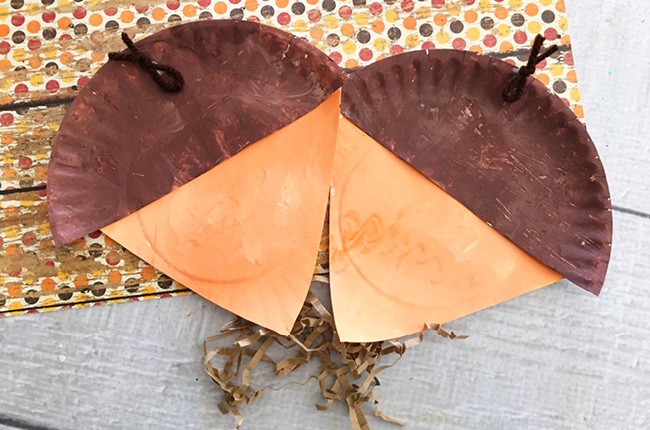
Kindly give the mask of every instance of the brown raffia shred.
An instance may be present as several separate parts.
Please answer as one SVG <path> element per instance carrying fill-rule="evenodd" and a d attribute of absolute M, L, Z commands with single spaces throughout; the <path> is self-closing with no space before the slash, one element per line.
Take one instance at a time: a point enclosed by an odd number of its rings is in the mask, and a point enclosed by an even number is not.
<path fill-rule="evenodd" d="M 345 343 L 338 339 L 332 314 L 314 294 L 310 291 L 291 334 L 285 337 L 241 318 L 236 318 L 222 327 L 220 333 L 207 339 L 204 343 L 204 362 L 206 371 L 223 392 L 224 397 L 217 407 L 224 414 L 231 413 L 237 422 L 236 429 L 240 429 L 244 419 L 239 410 L 240 405 L 253 403 L 267 388 L 277 390 L 293 382 L 288 383 L 277 388 L 267 385 L 255 389 L 251 383 L 251 375 L 261 362 L 271 363 L 276 378 L 286 377 L 313 360 L 317 360 L 318 371 L 307 378 L 302 384 L 317 378 L 325 403 L 315 405 L 318 410 L 326 411 L 337 401 L 347 404 L 352 430 L 371 430 L 362 407 L 371 401 L 375 408 L 374 415 L 382 420 L 402 426 L 406 424 L 384 414 L 377 409 L 379 398 L 372 390 L 379 384 L 378 374 L 395 364 L 407 350 L 421 343 L 427 331 L 433 331 L 444 338 L 461 339 L 466 337 L 447 332 L 439 324 L 425 324 L 420 333 L 406 339 L 367 343 Z M 269 354 L 275 347 L 294 355 L 275 361 Z M 381 357 L 395 354 L 393 363 L 377 366 Z M 234 340 L 227 346 L 220 346 L 210 350 L 208 344 L 221 343 L 234 336 Z M 327 283 L 327 276 L 315 276 L 315 280 Z M 212 361 L 221 358 L 221 365 L 214 367 Z"/>

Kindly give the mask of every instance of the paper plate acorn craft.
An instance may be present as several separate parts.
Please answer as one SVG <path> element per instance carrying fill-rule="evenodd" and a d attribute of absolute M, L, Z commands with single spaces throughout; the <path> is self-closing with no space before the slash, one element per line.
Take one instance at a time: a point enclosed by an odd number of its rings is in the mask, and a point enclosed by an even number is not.
<path fill-rule="evenodd" d="M 299 38 L 264 25 L 227 20 L 197 22 L 164 30 L 135 44 L 138 53 L 178 71 L 185 82 L 180 92 L 164 92 L 137 61 L 110 61 L 89 81 L 69 109 L 53 144 L 48 181 L 48 210 L 55 244 L 60 245 L 99 229 L 142 259 L 208 299 L 241 316 L 280 333 L 289 333 L 304 301 L 312 277 L 327 204 L 339 109 L 339 88 L 347 77 L 327 56 Z"/>
<path fill-rule="evenodd" d="M 445 323 L 565 278 L 596 295 L 602 288 L 611 249 L 612 225 L 609 190 L 597 152 L 583 125 L 559 98 L 531 76 L 543 39 L 537 38 L 529 64 L 520 70 L 495 58 L 457 50 L 415 51 L 380 60 L 348 76 L 324 54 L 301 39 L 257 23 L 225 20 L 200 22 L 169 28 L 133 44 L 126 38 L 129 49 L 113 57 L 82 90 L 67 113 L 54 142 L 48 177 L 48 210 L 55 242 L 59 246 L 99 229 L 150 264 L 216 304 L 279 335 L 289 335 L 307 297 L 329 199 L 330 287 L 336 339 L 345 342 L 376 342 L 420 332 L 426 323 Z"/>
<path fill-rule="evenodd" d="M 596 150 L 585 129 L 565 103 L 532 77 L 515 102 L 506 101 L 503 93 L 514 74 L 512 65 L 494 58 L 456 50 L 432 50 L 407 53 L 379 61 L 356 72 L 342 90 L 342 113 L 335 157 L 330 219 L 330 273 L 334 313 L 341 338 L 369 342 L 417 332 L 425 320 L 442 324 L 565 278 L 594 294 L 601 292 L 610 255 L 612 232 L 611 204 L 605 175 Z"/>

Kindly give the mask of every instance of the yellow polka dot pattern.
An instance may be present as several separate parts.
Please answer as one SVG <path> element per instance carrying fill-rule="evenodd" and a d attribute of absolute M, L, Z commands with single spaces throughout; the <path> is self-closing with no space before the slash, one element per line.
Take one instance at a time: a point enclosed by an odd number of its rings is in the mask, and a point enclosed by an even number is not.
<path fill-rule="evenodd" d="M 462 49 L 495 56 L 520 66 L 527 59 L 529 47 L 535 35 L 540 33 L 560 46 L 560 52 L 541 65 L 536 77 L 564 100 L 581 119 L 583 114 L 571 50 L 564 0 L 264 0 L 222 0 L 122 2 L 51 0 L 0 0 L 0 188 L 42 185 L 46 180 L 51 141 L 63 116 L 65 105 L 50 107 L 48 117 L 39 109 L 3 111 L 1 106 L 36 99 L 71 99 L 107 59 L 107 52 L 123 49 L 118 34 L 124 29 L 138 39 L 172 25 L 204 19 L 243 19 L 274 26 L 307 39 L 344 68 L 362 66 L 401 52 L 419 49 Z M 5 221 L 0 229 L 0 316 L 185 294 L 187 290 L 124 250 L 121 246 L 99 232 L 85 237 L 61 249 L 54 248 L 45 215 L 46 194 L 42 192 L 25 195 L 0 197 L 0 219 Z M 326 266 L 317 266 L 316 273 L 326 271 Z M 40 219 L 31 225 L 23 220 Z"/>

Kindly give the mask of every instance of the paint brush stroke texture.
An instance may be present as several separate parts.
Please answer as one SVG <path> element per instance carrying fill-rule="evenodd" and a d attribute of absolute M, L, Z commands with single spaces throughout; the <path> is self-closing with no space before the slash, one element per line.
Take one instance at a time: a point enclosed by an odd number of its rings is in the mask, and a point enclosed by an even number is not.
<path fill-rule="evenodd" d="M 48 177 L 48 208 L 55 244 L 61 245 L 105 226 L 143 207 L 202 174 L 250 145 L 300 118 L 318 106 L 343 84 L 346 76 L 328 57 L 307 42 L 285 32 L 254 23 L 226 20 L 199 22 L 163 30 L 137 43 L 139 49 L 153 59 L 176 68 L 184 76 L 186 84 L 182 92 L 177 94 L 163 93 L 143 70 L 133 63 L 111 61 L 105 65 L 80 93 L 68 111 L 54 142 Z"/>
<path fill-rule="evenodd" d="M 520 100 L 511 104 L 503 102 L 501 92 L 514 72 L 512 66 L 500 60 L 468 52 L 449 50 L 417 51 L 388 58 L 359 70 L 343 88 L 342 111 L 354 124 L 416 169 L 529 254 L 586 290 L 598 295 L 602 287 L 611 253 L 612 223 L 610 196 L 606 179 L 597 151 L 584 127 L 566 105 L 538 81 L 530 77 Z"/>
<path fill-rule="evenodd" d="M 192 181 L 128 216 L 102 229 L 109 236 L 146 261 L 207 299 L 240 316 L 282 334 L 288 334 L 293 326 L 307 294 L 317 257 L 327 204 L 337 131 L 340 96 L 337 92 L 310 113 L 249 147 Z"/>

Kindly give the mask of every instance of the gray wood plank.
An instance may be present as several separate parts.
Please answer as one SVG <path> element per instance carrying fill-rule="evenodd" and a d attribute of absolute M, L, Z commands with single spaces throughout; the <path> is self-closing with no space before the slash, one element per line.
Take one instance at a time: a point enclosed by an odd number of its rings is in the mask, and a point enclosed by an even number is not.
<path fill-rule="evenodd" d="M 607 286 L 600 300 L 564 282 L 503 304 L 452 323 L 449 327 L 472 336 L 467 340 L 447 341 L 430 334 L 425 343 L 412 350 L 381 378 L 382 411 L 409 422 L 409 428 L 467 429 L 563 428 L 580 429 L 638 429 L 650 424 L 650 298 L 638 291 L 650 276 L 650 238 L 637 234 L 650 226 L 649 221 L 629 215 L 617 215 L 616 247 Z M 201 340 L 217 331 L 230 315 L 196 296 L 180 298 L 0 319 L 0 366 L 3 370 L 0 410 L 3 416 L 29 420 L 35 424 L 57 428 L 230 428 L 232 418 L 220 416 L 215 405 L 219 398 L 217 389 L 201 368 Z M 346 428 L 346 410 L 340 405 L 327 412 L 317 412 L 313 405 L 320 399 L 314 382 L 304 386 L 291 386 L 279 392 L 268 392 L 255 407 L 243 409 L 250 429 L 289 428 Z M 375 430 L 393 426 L 373 421 Z"/>
<path fill-rule="evenodd" d="M 598 299 L 564 282 L 451 323 L 448 328 L 472 335 L 465 341 L 447 341 L 429 335 L 426 343 L 408 352 L 399 364 L 385 373 L 379 391 L 384 412 L 407 421 L 410 429 L 650 429 L 650 296 L 646 292 L 650 271 L 650 219 L 615 212 L 615 234 L 612 263 L 603 294 Z M 230 428 L 234 422 L 217 411 L 218 391 L 202 369 L 200 347 L 204 338 L 215 333 L 230 315 L 195 295 L 187 297 L 0 319 L 0 420 L 6 428 L 17 428 L 10 420 L 53 429 Z M 648 33 L 644 2 L 592 0 L 567 0 L 577 66 L 590 130 L 602 153 L 612 187 L 615 204 L 649 212 L 646 165 L 650 157 L 644 143 L 648 132 L 645 120 L 648 108 L 648 59 L 636 54 L 649 52 L 647 42 L 638 37 Z M 255 406 L 243 409 L 248 429 L 335 429 L 347 427 L 346 411 L 340 404 L 327 413 L 317 412 L 313 405 L 320 399 L 314 383 L 265 394 Z M 387 429 L 395 427 L 373 420 L 372 429 Z"/>
<path fill-rule="evenodd" d="M 567 0 L 566 3 L 577 73 L 588 129 L 600 152 L 609 181 L 614 205 L 635 209 L 650 213 L 650 176 L 648 146 L 650 138 L 650 58 L 647 54 L 650 50 L 650 40 L 645 35 L 650 34 L 650 15 L 647 2 L 632 0 L 607 1 L 603 0 Z"/>

